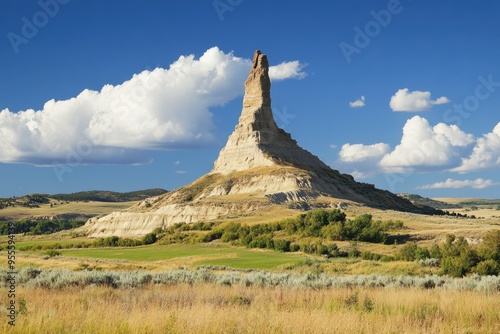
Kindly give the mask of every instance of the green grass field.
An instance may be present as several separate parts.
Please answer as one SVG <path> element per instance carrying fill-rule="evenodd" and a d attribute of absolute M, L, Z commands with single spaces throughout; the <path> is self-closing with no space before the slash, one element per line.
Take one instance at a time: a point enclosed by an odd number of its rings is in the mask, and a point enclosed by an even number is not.
<path fill-rule="evenodd" d="M 227 266 L 240 269 L 266 269 L 271 270 L 286 265 L 292 265 L 300 262 L 304 260 L 305 256 L 297 254 L 284 253 L 268 250 L 261 250 L 249 249 L 224 245 L 190 244 L 174 244 L 172 245 L 154 245 L 126 248 L 71 249 L 61 250 L 62 256 L 71 257 L 126 260 L 136 262 L 171 261 L 174 263 L 194 265 L 208 265 Z"/>

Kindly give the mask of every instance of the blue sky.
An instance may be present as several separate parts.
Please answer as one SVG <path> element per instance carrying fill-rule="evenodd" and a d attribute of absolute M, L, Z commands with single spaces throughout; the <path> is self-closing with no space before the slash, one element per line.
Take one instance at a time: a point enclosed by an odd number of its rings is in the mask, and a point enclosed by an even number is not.
<path fill-rule="evenodd" d="M 417 193 L 429 197 L 473 197 L 498 198 L 500 187 L 500 38 L 500 2 L 402 0 L 398 1 L 263 1 L 257 0 L 139 1 L 55 0 L 21 1 L 8 0 L 0 2 L 0 198 L 33 193 L 63 193 L 97 189 L 128 191 L 156 187 L 172 189 L 185 185 L 211 170 L 214 161 L 237 122 L 241 109 L 243 86 L 254 50 L 259 49 L 268 56 L 272 70 L 272 103 L 277 123 L 292 135 L 302 146 L 338 170 L 353 174 L 356 179 L 395 192 Z"/>

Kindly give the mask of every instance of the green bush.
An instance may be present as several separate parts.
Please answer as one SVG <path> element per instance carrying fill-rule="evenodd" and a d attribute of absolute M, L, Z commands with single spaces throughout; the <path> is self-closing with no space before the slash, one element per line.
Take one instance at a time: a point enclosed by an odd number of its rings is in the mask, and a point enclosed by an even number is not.
<path fill-rule="evenodd" d="M 284 252 L 288 252 L 290 251 L 291 241 L 286 239 L 276 239 L 274 242 L 274 249 L 278 251 Z"/>
<path fill-rule="evenodd" d="M 414 242 L 410 242 L 401 247 L 396 257 L 400 260 L 407 261 L 414 261 L 415 259 L 415 254 L 418 248 L 416 243 Z"/>
<path fill-rule="evenodd" d="M 500 274 L 500 264 L 494 260 L 490 259 L 488 260 L 482 261 L 472 270 L 476 273 L 480 275 L 495 275 L 495 276 Z"/>
<path fill-rule="evenodd" d="M 422 260 L 426 259 L 431 258 L 430 253 L 428 249 L 423 247 L 417 247 L 417 248 L 415 251 L 415 260 Z"/>
<path fill-rule="evenodd" d="M 210 242 L 214 240 L 220 239 L 222 236 L 224 231 L 222 229 L 218 229 L 216 230 L 212 230 L 205 235 L 202 239 L 202 242 L 206 242 L 204 243 Z"/>
<path fill-rule="evenodd" d="M 479 255 L 484 259 L 490 259 L 495 261 L 500 262 L 500 230 L 495 230 L 487 233 L 483 239 L 483 241 L 479 247 L 478 250 Z"/>
<path fill-rule="evenodd" d="M 432 258 L 437 259 L 441 259 L 442 257 L 442 253 L 440 248 L 439 245 L 435 244 L 434 244 L 431 249 L 429 253 L 431 259 Z"/>
<path fill-rule="evenodd" d="M 152 232 L 145 235 L 142 239 L 142 243 L 145 245 L 154 244 L 157 240 L 157 234 Z"/>
<path fill-rule="evenodd" d="M 458 256 L 447 256 L 443 257 L 442 262 L 442 273 L 450 275 L 454 277 L 462 277 L 472 270 L 471 269 L 477 265 L 479 261 L 479 257 L 476 251 L 467 246 L 461 249 Z"/>
<path fill-rule="evenodd" d="M 353 248 L 348 251 L 348 257 L 351 258 L 356 258 L 361 256 L 361 250 L 360 252 L 357 248 Z"/>
<path fill-rule="evenodd" d="M 260 235 L 255 238 L 249 243 L 248 247 L 253 248 L 266 248 L 273 249 L 274 247 L 274 242 L 271 235 Z"/>
<path fill-rule="evenodd" d="M 50 257 L 60 256 L 61 254 L 61 252 L 53 249 L 51 249 L 44 253 Z"/>
<path fill-rule="evenodd" d="M 224 227 L 223 231 L 224 231 L 222 235 L 221 236 L 221 241 L 224 242 L 228 242 L 240 239 L 240 235 L 239 231 L 241 227 L 241 224 L 233 223 L 231 223 Z"/>
<path fill-rule="evenodd" d="M 361 258 L 364 260 L 378 261 L 379 260 L 382 258 L 382 255 L 374 253 L 368 252 L 362 252 L 361 254 Z"/>
<path fill-rule="evenodd" d="M 296 252 L 300 251 L 300 245 L 296 243 L 292 243 L 290 246 L 290 251 L 292 252 Z"/>

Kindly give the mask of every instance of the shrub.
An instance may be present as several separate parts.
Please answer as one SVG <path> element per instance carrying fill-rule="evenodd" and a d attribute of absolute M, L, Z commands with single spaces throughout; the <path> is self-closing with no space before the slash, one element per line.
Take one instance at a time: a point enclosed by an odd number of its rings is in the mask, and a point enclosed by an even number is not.
<path fill-rule="evenodd" d="M 266 248 L 273 249 L 274 247 L 274 242 L 271 235 L 260 235 L 254 239 L 249 243 L 248 247 L 253 248 Z"/>
<path fill-rule="evenodd" d="M 329 225 L 325 226 L 321 229 L 321 236 L 325 238 L 330 240 L 339 241 L 344 240 L 345 236 L 345 231 L 343 223 L 339 222 L 335 222 L 337 223 L 330 223 Z"/>
<path fill-rule="evenodd" d="M 224 232 L 222 229 L 218 229 L 216 230 L 212 230 L 205 235 L 202 239 L 202 242 L 210 242 L 214 240 L 220 239 Z"/>
<path fill-rule="evenodd" d="M 417 248 L 415 251 L 415 260 L 420 260 L 427 259 L 431 257 L 430 254 L 429 250 L 426 248 L 421 247 L 417 247 Z"/>
<path fill-rule="evenodd" d="M 147 234 L 142 238 L 142 243 L 145 245 L 147 245 L 155 243 L 157 241 L 157 237 L 156 233 L 152 232 Z"/>
<path fill-rule="evenodd" d="M 500 262 L 500 230 L 495 230 L 487 233 L 483 239 L 483 241 L 478 250 L 479 255 L 484 259 L 491 259 Z"/>
<path fill-rule="evenodd" d="M 348 257 L 351 258 L 356 258 L 361 256 L 361 252 L 356 248 L 353 248 L 348 251 Z"/>
<path fill-rule="evenodd" d="M 417 246 L 415 242 L 410 242 L 401 247 L 397 255 L 398 260 L 409 261 L 414 261 L 415 259 L 415 254 L 418 247 Z"/>
<path fill-rule="evenodd" d="M 240 236 L 239 231 L 241 227 L 241 224 L 233 223 L 231 223 L 226 226 L 225 226 L 223 231 L 224 231 L 221 237 L 221 241 L 224 242 L 228 242 L 236 240 L 238 240 Z"/>
<path fill-rule="evenodd" d="M 482 261 L 472 270 L 477 274 L 486 276 L 487 275 L 499 275 L 500 273 L 500 264 L 497 262 L 491 259 L 483 261 Z"/>
<path fill-rule="evenodd" d="M 439 267 L 440 265 L 440 260 L 435 258 L 426 258 L 424 259 L 420 259 L 419 262 L 420 265 L 430 267 Z"/>
<path fill-rule="evenodd" d="M 434 244 L 431 249 L 429 253 L 431 259 L 432 258 L 437 259 L 441 259 L 442 257 L 441 249 L 440 249 L 439 245 L 435 244 Z"/>
<path fill-rule="evenodd" d="M 468 247 L 461 250 L 458 256 L 447 256 L 443 257 L 442 264 L 442 271 L 444 274 L 448 274 L 454 277 L 463 277 L 479 262 L 479 258 L 476 251 Z"/>
<path fill-rule="evenodd" d="M 290 250 L 291 243 L 290 240 L 284 239 L 276 239 L 274 242 L 274 249 L 278 251 L 285 252 L 289 252 Z"/>
<path fill-rule="evenodd" d="M 290 250 L 291 252 L 295 252 L 300 251 L 300 245 L 296 243 L 292 243 L 290 246 Z"/>
<path fill-rule="evenodd" d="M 53 249 L 51 249 L 44 253 L 50 257 L 60 256 L 61 254 L 61 252 Z"/>
<path fill-rule="evenodd" d="M 364 260 L 378 261 L 379 260 L 382 258 L 382 255 L 374 253 L 368 252 L 362 252 L 361 254 L 361 258 Z"/>
<path fill-rule="evenodd" d="M 316 254 L 317 250 L 317 248 L 316 244 L 313 244 L 309 242 L 301 244 L 300 248 L 304 253 L 309 254 Z"/>

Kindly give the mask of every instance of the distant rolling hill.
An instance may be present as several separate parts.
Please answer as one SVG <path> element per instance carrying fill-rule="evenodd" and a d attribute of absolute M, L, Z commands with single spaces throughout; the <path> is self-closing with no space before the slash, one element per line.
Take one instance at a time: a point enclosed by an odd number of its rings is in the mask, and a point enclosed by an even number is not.
<path fill-rule="evenodd" d="M 46 196 L 57 200 L 66 201 L 88 201 L 111 202 L 123 202 L 138 201 L 143 200 L 147 198 L 161 195 L 167 193 L 168 191 L 164 189 L 158 188 L 142 190 L 137 191 L 120 193 L 122 192 L 102 191 L 86 191 L 68 194 L 62 194 L 48 195 Z"/>
<path fill-rule="evenodd" d="M 60 219 L 69 220 L 71 219 L 84 220 L 97 215 L 107 214 L 113 211 L 121 210 L 147 198 L 161 195 L 167 193 L 167 190 L 157 188 L 123 193 L 108 191 L 87 191 L 68 194 L 58 194 L 54 195 L 44 194 L 32 194 L 19 197 L 4 198 L 0 198 L 0 221 L 15 221 L 23 219 Z"/>
<path fill-rule="evenodd" d="M 463 207 L 459 204 L 452 204 L 424 197 L 421 196 L 416 194 L 399 194 L 397 195 L 408 200 L 412 202 L 413 204 L 418 205 L 422 205 L 431 207 L 435 209 L 443 210 L 448 209 L 454 209 Z"/>

